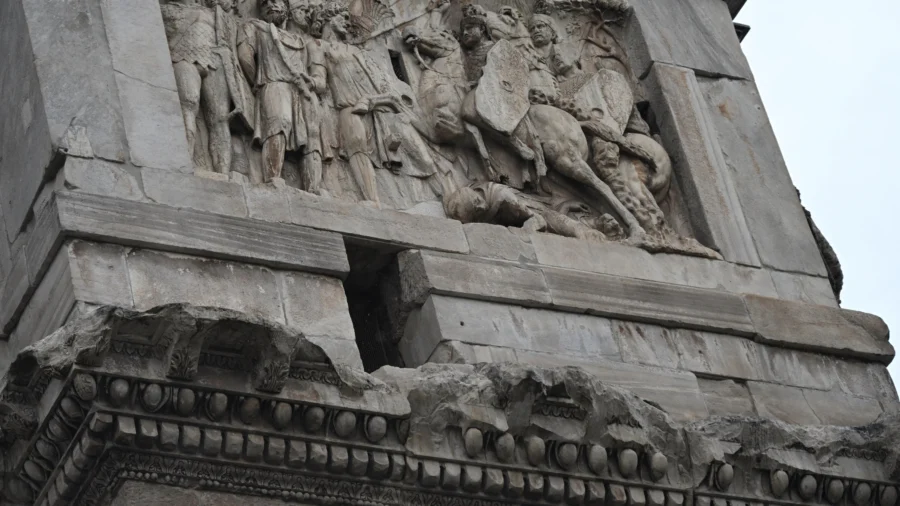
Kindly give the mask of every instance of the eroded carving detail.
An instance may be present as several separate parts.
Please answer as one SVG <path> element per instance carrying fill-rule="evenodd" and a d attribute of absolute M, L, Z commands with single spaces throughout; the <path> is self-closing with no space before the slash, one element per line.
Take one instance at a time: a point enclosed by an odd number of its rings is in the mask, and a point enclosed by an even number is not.
<path fill-rule="evenodd" d="M 660 206 L 660 202 L 681 198 L 672 194 L 672 161 L 637 108 L 634 78 L 619 33 L 631 10 L 623 0 L 560 1 L 539 0 L 513 6 L 487 0 L 482 4 L 442 0 L 429 3 L 354 1 L 259 0 L 234 6 L 230 0 L 205 0 L 202 6 L 187 0 L 168 0 L 163 9 L 189 140 L 198 170 L 237 171 L 256 183 L 283 179 L 290 185 L 323 196 L 358 201 L 374 207 L 406 209 L 427 201 L 443 201 L 448 218 L 504 224 L 595 241 L 624 240 L 648 250 L 674 252 L 717 258 L 718 254 L 692 239 L 685 226 L 676 232 L 663 210 L 680 210 L 680 204 Z M 473 198 L 472 190 L 486 194 L 486 203 Z"/>

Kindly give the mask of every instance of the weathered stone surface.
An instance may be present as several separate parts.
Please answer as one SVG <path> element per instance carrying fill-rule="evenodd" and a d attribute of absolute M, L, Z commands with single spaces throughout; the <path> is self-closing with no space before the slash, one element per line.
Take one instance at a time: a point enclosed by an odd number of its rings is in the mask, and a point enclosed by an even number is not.
<path fill-rule="evenodd" d="M 178 94 L 173 90 L 158 87 L 117 72 L 116 78 L 131 161 L 134 165 L 183 172 L 193 172 L 193 166 L 188 151 L 183 119 Z"/>
<path fill-rule="evenodd" d="M 402 296 L 405 301 L 423 303 L 429 294 L 461 295 L 467 297 L 491 301 L 518 303 L 524 305 L 549 305 L 551 301 L 549 292 L 542 273 L 537 267 L 504 261 L 435 253 L 423 250 L 403 251 L 398 257 L 400 267 Z"/>
<path fill-rule="evenodd" d="M 174 173 L 170 171 L 148 168 L 144 168 L 141 172 L 144 189 L 148 198 L 157 203 L 179 208 L 186 208 L 226 215 L 240 217 L 247 217 L 248 213 L 241 184 L 225 181 L 219 181 L 207 178 L 196 177 L 192 175 Z"/>
<path fill-rule="evenodd" d="M 28 274 L 28 269 L 24 252 L 20 250 L 12 260 L 10 274 L 0 281 L 0 337 L 9 335 L 12 330 L 11 323 L 20 311 L 20 306 L 31 285 Z"/>
<path fill-rule="evenodd" d="M 350 268 L 341 236 L 294 226 L 218 215 L 198 211 L 173 209 L 167 206 L 145 203 L 139 203 L 69 192 L 58 195 L 59 218 L 66 234 L 104 240 L 124 244 L 206 255 L 341 276 L 345 276 Z"/>
<path fill-rule="evenodd" d="M 75 303 L 68 255 L 65 250 L 60 250 L 57 254 L 37 288 L 30 298 L 11 336 L 8 344 L 10 351 L 17 351 L 47 336 L 65 323 L 66 319 Z"/>
<path fill-rule="evenodd" d="M 791 424 L 804 425 L 819 425 L 821 422 L 812 409 L 804 396 L 804 390 L 798 388 L 782 386 L 768 383 L 748 382 L 748 387 L 758 414 L 764 418 L 783 421 Z"/>
<path fill-rule="evenodd" d="M 533 262 L 537 260 L 534 249 L 529 238 L 524 234 L 515 233 L 509 228 L 496 225 L 477 223 L 471 223 L 463 225 L 471 254 L 479 256 L 521 262 Z"/>
<path fill-rule="evenodd" d="M 777 271 L 770 271 L 777 291 L 777 297 L 784 299 L 834 307 L 839 307 L 830 283 L 827 278 L 788 273 Z"/>
<path fill-rule="evenodd" d="M 555 307 L 612 317 L 669 325 L 721 330 L 742 334 L 752 333 L 753 327 L 739 296 L 722 292 L 600 274 L 591 274 L 555 268 L 542 268 Z"/>
<path fill-rule="evenodd" d="M 23 2 L 34 51 L 35 62 L 46 109 L 46 116 L 53 142 L 57 145 L 71 126 L 83 126 L 95 155 L 108 160 L 125 161 L 128 149 L 119 99 L 119 94 L 103 17 L 101 4 L 84 0 L 67 1 L 64 8 L 47 9 L 46 3 L 39 0 L 28 0 Z"/>
<path fill-rule="evenodd" d="M 88 159 L 73 157 L 68 157 L 63 168 L 66 188 L 83 192 L 137 201 L 146 200 L 137 178 L 121 165 L 97 159 Z"/>
<path fill-rule="evenodd" d="M 742 51 L 732 23 L 732 17 L 726 4 L 720 0 L 675 0 L 663 3 L 647 0 L 631 0 L 635 12 L 629 24 L 629 40 L 632 49 L 629 53 L 637 73 L 643 76 L 653 62 L 667 63 L 696 70 L 703 73 L 747 79 L 753 78 L 749 65 Z"/>
<path fill-rule="evenodd" d="M 651 104 L 659 119 L 663 143 L 672 157 L 694 228 L 701 242 L 720 251 L 725 260 L 758 267 L 760 262 L 735 185 L 734 177 L 728 169 L 716 132 L 716 128 L 707 110 L 702 92 L 693 71 L 669 65 L 654 64 L 647 80 Z"/>
<path fill-rule="evenodd" d="M 284 324 L 284 313 L 281 305 L 277 276 L 266 268 L 183 255 L 171 254 L 144 250 L 130 252 L 127 262 L 135 307 L 139 309 L 148 309 L 156 306 L 173 303 L 188 303 L 198 306 L 207 306 L 229 309 Z"/>
<path fill-rule="evenodd" d="M 101 4 L 104 22 L 110 50 L 113 69 L 117 72 L 155 87 L 176 91 L 176 85 L 162 19 L 158 5 L 137 0 L 124 0 Z M 175 146 L 162 146 L 167 149 Z"/>
<path fill-rule="evenodd" d="M 613 320 L 611 327 L 618 344 L 624 361 L 631 363 L 661 367 L 671 369 L 679 369 L 681 363 L 678 350 L 674 342 L 677 338 L 676 331 L 655 325 Z"/>
<path fill-rule="evenodd" d="M 894 349 L 887 341 L 887 327 L 881 319 L 872 315 L 822 306 L 751 296 L 747 295 L 744 299 L 758 337 L 758 341 L 775 345 L 814 351 L 834 353 L 887 363 L 894 357 Z"/>
<path fill-rule="evenodd" d="M 599 380 L 629 391 L 662 407 L 673 419 L 681 421 L 691 421 L 705 418 L 709 415 L 705 402 L 694 375 L 686 372 L 634 365 L 600 359 L 589 359 L 570 357 L 554 354 L 547 354 L 525 351 L 516 352 L 519 363 L 545 368 L 574 366 L 581 368 Z"/>
<path fill-rule="evenodd" d="M 134 304 L 130 286 L 128 269 L 126 263 L 127 248 L 118 245 L 94 243 L 82 241 L 71 241 L 65 246 L 71 266 L 71 282 L 74 287 L 75 298 L 80 301 L 94 304 L 133 307 Z"/>
<path fill-rule="evenodd" d="M 552 311 L 432 295 L 422 307 L 416 318 L 412 319 L 399 345 L 407 366 L 417 366 L 426 362 L 431 356 L 438 344 L 444 341 L 456 341 L 472 345 L 480 345 L 582 357 L 600 357 L 620 361 L 621 357 L 612 333 L 609 320 L 593 316 L 569 314 Z"/>
<path fill-rule="evenodd" d="M 356 204 L 321 198 L 298 191 L 292 191 L 289 196 L 290 215 L 293 223 L 311 228 L 335 231 L 355 240 L 392 249 L 404 247 L 419 247 L 442 251 L 468 253 L 469 249 L 460 222 L 387 210 L 377 210 Z"/>
<path fill-rule="evenodd" d="M 878 401 L 873 399 L 848 396 L 838 392 L 827 392 L 812 390 L 804 390 L 803 394 L 807 402 L 822 424 L 846 426 L 860 426 L 872 423 L 884 412 Z"/>
<path fill-rule="evenodd" d="M 755 84 L 747 81 L 699 79 L 698 83 L 725 159 L 727 163 L 756 248 L 763 265 L 780 270 L 803 273 L 823 277 L 827 276 L 823 261 L 801 206 Z"/>
<path fill-rule="evenodd" d="M 355 335 L 343 286 L 339 279 L 318 275 L 288 272 L 281 272 L 279 278 L 287 326 L 301 330 L 307 338 L 322 337 L 350 340 L 355 348 Z"/>
<path fill-rule="evenodd" d="M 698 378 L 699 387 L 703 394 L 710 416 L 729 416 L 733 415 L 746 416 L 752 416 L 756 414 L 752 399 L 746 385 L 730 380 L 715 380 Z"/>
<path fill-rule="evenodd" d="M 734 293 L 745 293 L 773 297 L 778 295 L 768 272 L 727 262 L 670 254 L 652 254 L 640 249 L 620 244 L 578 240 L 549 234 L 535 234 L 532 240 L 539 264 L 548 266 L 691 286 L 699 288 L 718 289 Z"/>
<path fill-rule="evenodd" d="M 277 188 L 272 185 L 244 184 L 243 188 L 248 209 L 249 217 L 260 220 L 285 223 L 292 223 L 289 201 L 289 196 L 292 191 L 285 188 Z"/>
<path fill-rule="evenodd" d="M 0 9 L 0 45 L 4 50 L 0 55 L 0 68 L 5 69 L 0 75 L 0 90 L 4 90 L 0 106 L 0 153 L 4 153 L 0 159 L 0 218 L 5 222 L 3 240 L 12 241 L 23 225 L 44 177 L 44 170 L 50 162 L 52 151 L 50 133 L 45 112 L 45 106 L 38 80 L 33 50 L 22 2 L 4 2 Z"/>

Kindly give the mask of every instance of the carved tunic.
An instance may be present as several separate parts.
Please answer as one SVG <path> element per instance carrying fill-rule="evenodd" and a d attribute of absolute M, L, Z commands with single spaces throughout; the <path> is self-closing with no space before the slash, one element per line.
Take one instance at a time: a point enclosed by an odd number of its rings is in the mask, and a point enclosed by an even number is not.
<path fill-rule="evenodd" d="M 256 127 L 253 138 L 261 143 L 277 134 L 285 134 L 288 151 L 296 151 L 305 146 L 307 152 L 321 150 L 318 126 L 318 105 L 314 96 L 307 97 L 300 91 L 301 73 L 306 73 L 310 56 L 306 43 L 300 35 L 288 32 L 264 21 L 254 20 L 244 26 L 242 43 L 250 46 L 256 56 L 256 73 L 253 83 L 258 90 L 258 103 Z"/>
<path fill-rule="evenodd" d="M 161 4 L 161 11 L 165 23 L 172 63 L 184 61 L 197 64 L 204 68 L 216 70 L 219 66 L 219 59 L 213 52 L 216 42 L 215 18 L 212 10 L 200 7 L 195 7 L 174 3 Z"/>
<path fill-rule="evenodd" d="M 378 67 L 358 47 L 337 41 L 332 41 L 325 46 L 325 56 L 329 85 L 334 103 L 343 119 L 341 148 L 348 158 L 358 153 L 365 153 L 377 167 L 387 167 L 402 164 L 396 151 L 388 147 L 389 137 L 393 131 L 392 122 L 397 121 L 393 112 L 386 111 L 381 108 L 376 108 L 370 112 L 371 120 L 365 123 L 369 140 L 364 146 L 354 140 L 355 135 L 346 135 L 346 125 L 355 119 L 346 115 L 353 114 L 350 109 L 365 100 L 386 95 L 391 91 L 389 83 Z"/>

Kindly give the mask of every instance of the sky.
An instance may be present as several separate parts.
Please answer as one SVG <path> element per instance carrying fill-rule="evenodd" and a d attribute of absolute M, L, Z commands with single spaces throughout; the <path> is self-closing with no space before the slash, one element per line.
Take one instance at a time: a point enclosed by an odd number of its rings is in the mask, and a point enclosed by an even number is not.
<path fill-rule="evenodd" d="M 839 256 L 845 274 L 842 307 L 877 314 L 885 320 L 895 336 L 900 336 L 900 243 L 898 222 L 900 197 L 900 32 L 900 0 L 748 0 L 736 21 L 752 26 L 743 46 L 794 183 L 802 193 L 803 202 Z M 900 387 L 900 357 L 889 368 L 895 383 Z M 900 350 L 900 338 L 894 337 L 891 342 Z"/>

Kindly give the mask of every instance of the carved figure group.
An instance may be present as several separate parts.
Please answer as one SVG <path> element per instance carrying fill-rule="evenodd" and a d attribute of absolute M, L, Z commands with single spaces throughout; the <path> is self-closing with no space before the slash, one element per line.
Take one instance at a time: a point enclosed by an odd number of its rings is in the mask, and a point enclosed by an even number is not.
<path fill-rule="evenodd" d="M 638 110 L 626 57 L 604 13 L 627 17 L 627 8 L 621 0 L 537 0 L 531 11 L 501 4 L 495 12 L 475 3 L 456 4 L 454 0 L 436 0 L 419 16 L 394 25 L 391 9 L 379 0 L 314 3 L 304 0 L 256 0 L 255 11 L 238 14 L 232 0 L 168 0 L 163 11 L 190 147 L 197 154 L 207 148 L 211 169 L 227 175 L 235 164 L 232 153 L 258 153 L 259 183 L 287 177 L 286 164 L 299 174 L 295 184 L 308 192 L 340 198 L 346 195 L 374 206 L 409 207 L 427 198 L 442 199 L 447 217 L 517 226 L 591 240 L 615 240 L 625 233 L 630 242 L 655 251 L 669 250 L 714 257 L 716 253 L 673 231 L 658 203 L 668 198 L 672 174 L 671 161 Z"/>

